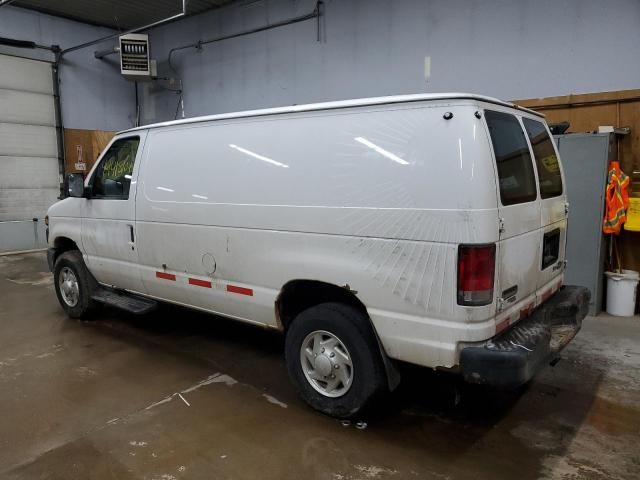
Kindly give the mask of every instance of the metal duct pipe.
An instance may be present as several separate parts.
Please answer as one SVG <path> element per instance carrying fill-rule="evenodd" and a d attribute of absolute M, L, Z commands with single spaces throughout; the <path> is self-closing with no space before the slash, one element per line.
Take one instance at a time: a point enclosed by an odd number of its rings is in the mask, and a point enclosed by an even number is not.
<path fill-rule="evenodd" d="M 252 29 L 233 34 L 216 37 L 172 48 L 169 51 L 167 61 L 169 67 L 178 78 L 179 75 L 172 63 L 172 56 L 177 51 L 191 48 L 200 49 L 205 45 L 261 32 L 306 21 L 315 18 L 317 19 L 317 40 L 321 42 L 320 22 L 320 18 L 322 14 L 322 8 L 324 4 L 322 0 L 317 0 L 315 9 L 309 13 Z M 182 79 L 179 79 L 180 85 L 178 92 L 180 95 L 174 118 L 177 118 L 178 111 L 182 106 L 182 116 L 184 119 L 184 103 Z"/>
<path fill-rule="evenodd" d="M 183 17 L 186 15 L 186 0 L 182 0 L 182 12 L 167 18 L 145 25 L 128 30 L 124 32 L 120 32 L 88 42 L 64 49 L 60 53 L 61 57 L 68 53 L 94 45 L 126 34 L 139 32 L 140 31 L 147 30 Z"/>
<path fill-rule="evenodd" d="M 60 66 L 59 61 L 59 48 L 58 51 L 54 50 L 56 56 L 56 60 L 52 66 L 54 103 L 54 107 L 56 130 L 56 136 L 58 157 L 59 183 L 60 193 L 59 200 L 65 197 L 64 187 L 64 162 L 65 154 L 64 131 L 62 112 L 60 85 L 60 77 L 59 70 Z"/>
<path fill-rule="evenodd" d="M 323 1 L 321 0 L 316 2 L 316 8 L 311 12 L 307 14 L 252 29 L 233 34 L 212 38 L 172 48 L 169 52 L 169 63 L 171 63 L 171 55 L 176 51 L 190 48 L 194 48 L 198 49 L 205 45 L 221 41 L 261 32 L 276 28 L 285 26 L 309 20 L 315 18 L 319 19 L 322 14 Z M 320 41 L 320 37 L 319 24 L 318 25 L 318 41 Z"/>
<path fill-rule="evenodd" d="M 36 49 L 36 43 L 32 41 L 14 39 L 5 37 L 0 37 L 0 45 L 10 46 L 11 47 L 17 48 Z"/>
<path fill-rule="evenodd" d="M 264 26 L 237 33 L 205 40 L 202 40 L 195 43 L 172 48 L 170 51 L 169 57 L 175 51 L 190 48 L 199 48 L 204 45 L 260 32 L 305 21 L 314 18 L 319 18 L 322 14 L 321 9 L 323 5 L 323 1 L 318 1 L 313 12 Z M 120 47 L 116 46 L 94 52 L 95 58 L 101 59 L 107 56 L 118 52 Z M 320 41 L 320 26 L 318 23 L 317 30 L 318 41 Z"/>
<path fill-rule="evenodd" d="M 39 44 L 32 41 L 15 39 L 4 37 L 0 37 L 0 45 L 14 48 L 31 49 L 38 49 L 47 50 L 55 53 L 59 50 L 57 46 L 48 46 Z"/>
<path fill-rule="evenodd" d="M 110 39 L 116 38 L 123 34 L 136 32 L 149 29 L 154 27 L 186 16 L 186 0 L 182 0 L 182 12 L 172 16 L 143 26 L 128 30 L 127 32 L 120 32 L 95 40 L 61 50 L 56 46 L 54 47 L 55 59 L 53 66 L 54 96 L 55 102 L 55 110 L 57 129 L 57 140 L 59 163 L 59 171 L 62 176 L 64 172 L 64 127 L 61 104 L 60 79 L 60 71 L 63 55 Z M 63 194 L 63 186 L 61 183 L 61 197 Z M 4 3 L 14 0 L 0 0 Z M 38 44 L 35 48 L 41 48 Z"/>
<path fill-rule="evenodd" d="M 94 57 L 98 59 L 102 59 L 106 56 L 117 53 L 120 51 L 120 47 L 116 45 L 113 45 L 115 46 L 106 49 L 100 50 L 94 52 Z"/>

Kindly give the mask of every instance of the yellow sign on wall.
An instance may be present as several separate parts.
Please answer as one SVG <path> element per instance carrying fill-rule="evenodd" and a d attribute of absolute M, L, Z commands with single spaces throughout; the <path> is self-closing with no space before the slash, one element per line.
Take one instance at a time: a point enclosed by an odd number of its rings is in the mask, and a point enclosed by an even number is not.
<path fill-rule="evenodd" d="M 630 201 L 629 206 L 627 210 L 627 219 L 624 225 L 624 229 L 630 231 L 640 231 L 640 198 L 636 197 L 630 197 L 629 200 Z"/>

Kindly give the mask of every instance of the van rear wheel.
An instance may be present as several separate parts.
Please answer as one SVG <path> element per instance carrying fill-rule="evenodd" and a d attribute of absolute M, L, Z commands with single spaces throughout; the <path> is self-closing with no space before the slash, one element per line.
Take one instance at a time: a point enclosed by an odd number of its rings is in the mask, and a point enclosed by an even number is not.
<path fill-rule="evenodd" d="M 293 321 L 287 332 L 285 343 L 285 355 L 289 375 L 304 400 L 312 407 L 328 415 L 340 418 L 351 418 L 364 410 L 385 385 L 384 368 L 373 330 L 366 314 L 346 305 L 338 303 L 324 303 L 312 307 L 300 313 Z"/>
<path fill-rule="evenodd" d="M 83 260 L 82 255 L 79 251 L 75 250 L 62 253 L 56 260 L 54 267 L 54 283 L 56 294 L 61 305 L 69 317 L 74 318 L 85 318 L 95 306 L 95 302 L 91 299 L 91 295 L 97 284 L 86 267 Z"/>

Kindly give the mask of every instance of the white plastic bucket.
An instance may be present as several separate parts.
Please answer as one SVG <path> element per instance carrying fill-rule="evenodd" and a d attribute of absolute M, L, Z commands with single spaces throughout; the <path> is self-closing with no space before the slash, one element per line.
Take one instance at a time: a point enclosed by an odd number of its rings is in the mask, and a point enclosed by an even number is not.
<path fill-rule="evenodd" d="M 610 315 L 619 316 L 632 316 L 634 312 L 636 300 L 637 286 L 640 279 L 640 273 L 632 270 L 622 270 L 622 273 L 614 272 L 605 272 L 607 279 L 607 291 L 606 310 Z"/>

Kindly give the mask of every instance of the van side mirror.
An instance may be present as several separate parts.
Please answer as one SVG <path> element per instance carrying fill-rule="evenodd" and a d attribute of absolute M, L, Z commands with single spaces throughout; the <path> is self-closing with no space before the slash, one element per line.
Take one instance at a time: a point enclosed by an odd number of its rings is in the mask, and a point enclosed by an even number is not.
<path fill-rule="evenodd" d="M 84 177 L 80 174 L 69 174 L 67 177 L 67 190 L 68 196 L 73 197 L 80 198 L 84 197 Z"/>

